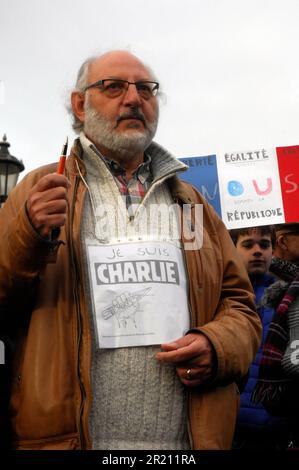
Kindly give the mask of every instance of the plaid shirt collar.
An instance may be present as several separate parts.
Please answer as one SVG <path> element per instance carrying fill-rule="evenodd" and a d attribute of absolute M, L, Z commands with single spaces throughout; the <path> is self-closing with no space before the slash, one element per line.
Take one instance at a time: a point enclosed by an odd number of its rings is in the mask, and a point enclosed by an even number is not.
<path fill-rule="evenodd" d="M 151 168 L 151 159 L 150 155 L 146 154 L 144 156 L 144 160 L 133 173 L 133 177 L 136 181 L 138 179 L 143 186 L 147 181 L 152 181 Z M 119 179 L 119 177 L 125 178 L 126 170 L 115 161 L 108 158 L 102 155 L 101 156 L 106 164 L 112 175 Z"/>

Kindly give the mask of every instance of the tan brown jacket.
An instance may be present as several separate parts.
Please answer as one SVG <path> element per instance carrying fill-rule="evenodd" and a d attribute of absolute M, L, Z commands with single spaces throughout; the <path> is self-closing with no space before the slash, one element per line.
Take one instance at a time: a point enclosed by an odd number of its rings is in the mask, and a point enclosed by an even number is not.
<path fill-rule="evenodd" d="M 84 165 L 80 158 L 82 149 L 77 142 L 67 162 L 66 173 L 70 181 L 68 218 L 55 246 L 41 239 L 30 224 L 25 208 L 25 203 L 29 190 L 45 174 L 56 171 L 56 164 L 45 166 L 27 175 L 13 191 L 0 213 L 0 301 L 1 315 L 11 319 L 17 336 L 10 411 L 14 436 L 14 446 L 18 449 L 68 449 L 91 448 L 88 419 L 91 402 L 90 376 L 91 356 L 91 337 L 88 313 L 84 296 L 80 247 L 80 220 L 86 190 L 77 171 L 76 159 L 84 174 Z M 223 224 L 209 205 L 191 186 L 174 177 L 168 180 L 174 199 L 181 204 L 199 203 L 204 205 L 204 226 L 203 247 L 198 250 L 186 250 L 185 254 L 189 283 L 189 298 L 192 314 L 192 326 L 202 331 L 211 341 L 216 351 L 218 362 L 217 376 L 210 386 L 189 392 L 189 429 L 194 449 L 230 449 L 239 401 L 238 389 L 233 381 L 245 374 L 256 353 L 260 339 L 261 327 L 254 305 L 254 298 L 248 277 Z"/>

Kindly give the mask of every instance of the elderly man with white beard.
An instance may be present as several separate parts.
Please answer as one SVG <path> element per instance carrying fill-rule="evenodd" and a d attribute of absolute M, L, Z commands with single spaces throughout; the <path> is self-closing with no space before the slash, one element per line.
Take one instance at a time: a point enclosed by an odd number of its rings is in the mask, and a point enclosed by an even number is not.
<path fill-rule="evenodd" d="M 176 176 L 187 167 L 154 141 L 159 111 L 159 84 L 150 69 L 134 55 L 125 51 L 112 51 L 85 61 L 79 71 L 77 82 L 71 97 L 74 130 L 79 134 L 66 162 L 65 175 L 57 174 L 57 164 L 47 165 L 32 172 L 17 186 L 0 212 L 2 249 L 0 256 L 0 304 L 5 314 L 13 319 L 16 341 L 10 409 L 15 449 L 227 449 L 231 446 L 239 398 L 236 382 L 245 374 L 257 350 L 261 330 L 248 277 L 223 224 L 201 195 L 192 187 Z"/>

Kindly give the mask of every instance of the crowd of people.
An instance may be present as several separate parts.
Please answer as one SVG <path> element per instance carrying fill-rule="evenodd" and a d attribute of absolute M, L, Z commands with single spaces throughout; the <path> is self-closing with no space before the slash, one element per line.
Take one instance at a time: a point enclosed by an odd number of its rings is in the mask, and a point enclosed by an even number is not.
<path fill-rule="evenodd" d="M 298 439 L 294 420 L 296 380 L 299 370 L 295 365 L 291 365 L 291 340 L 299 340 L 299 337 L 295 328 L 296 304 L 299 291 L 294 290 L 294 286 L 299 285 L 296 277 L 299 272 L 299 223 L 271 226 L 264 226 L 236 229 L 229 232 L 244 263 L 254 290 L 257 309 L 263 326 L 262 340 L 257 354 L 249 370 L 248 379 L 241 397 L 241 404 L 237 422 L 233 445 L 233 449 L 271 449 L 280 450 L 293 447 Z M 282 391 L 282 386 L 288 384 L 288 396 Z M 289 293 L 290 285 L 294 296 L 291 300 Z M 283 370 L 283 361 L 287 358 L 288 362 Z M 281 305 L 286 305 L 287 309 L 281 310 Z M 287 304 L 284 296 L 288 291 Z"/>
<path fill-rule="evenodd" d="M 1 443 L 16 449 L 196 449 L 283 448 L 296 442 L 286 408 L 274 415 L 270 402 L 285 400 L 290 404 L 290 388 L 296 380 L 297 369 L 292 362 L 292 345 L 297 333 L 296 311 L 298 295 L 299 223 L 277 227 L 254 227 L 228 232 L 221 220 L 199 192 L 177 176 L 187 167 L 153 139 L 158 125 L 160 85 L 152 70 L 133 54 L 125 51 L 112 51 L 87 60 L 81 66 L 70 100 L 73 128 L 78 135 L 67 160 L 64 174 L 57 174 L 57 163 L 46 165 L 30 173 L 17 185 L 0 211 L 0 302 L 1 314 L 0 327 L 9 362 L 2 380 L 6 390 L 1 399 Z M 269 364 L 269 358 L 277 345 L 281 360 L 278 366 Z M 273 324 L 284 326 L 283 341 L 275 336 Z M 276 373 L 286 389 L 277 390 Z"/>

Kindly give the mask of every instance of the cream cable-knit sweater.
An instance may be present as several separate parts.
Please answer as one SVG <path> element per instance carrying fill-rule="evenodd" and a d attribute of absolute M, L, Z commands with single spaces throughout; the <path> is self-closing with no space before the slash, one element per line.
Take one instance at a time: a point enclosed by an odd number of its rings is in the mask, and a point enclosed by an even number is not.
<path fill-rule="evenodd" d="M 187 415 L 185 390 L 178 378 L 173 365 L 160 363 L 153 357 L 160 347 L 156 346 L 95 350 L 95 332 L 92 314 L 90 314 L 93 348 L 91 373 L 93 400 L 90 416 L 90 430 L 94 449 L 186 449 L 190 448 L 187 430 Z M 112 175 L 102 160 L 90 146 L 91 142 L 81 133 L 80 138 L 84 151 L 84 160 L 87 170 L 86 181 L 88 185 L 92 202 L 87 194 L 85 201 L 81 231 L 86 283 L 86 296 L 91 313 L 92 307 L 85 242 L 87 238 L 94 244 L 105 242 L 111 242 L 114 238 L 114 233 L 110 233 L 107 240 L 107 231 L 103 234 L 97 232 L 97 239 L 95 235 L 95 220 L 94 209 L 107 202 L 115 207 L 120 193 Z M 173 204 L 167 185 L 162 182 L 162 178 L 186 167 L 156 144 L 152 144 L 147 151 L 151 156 L 154 180 L 142 203 L 147 207 L 151 204 Z M 131 224 L 127 223 L 127 233 L 118 233 L 114 241 L 120 239 L 124 241 L 141 239 Z"/>

